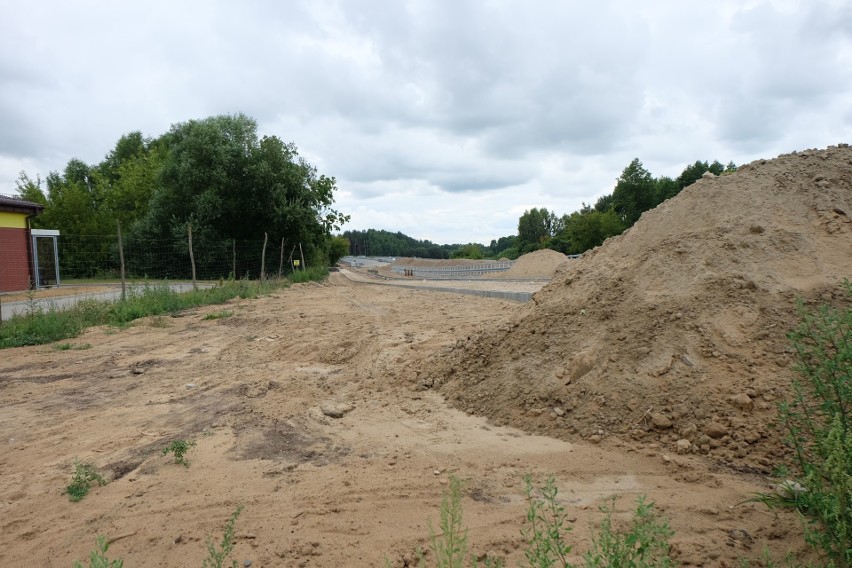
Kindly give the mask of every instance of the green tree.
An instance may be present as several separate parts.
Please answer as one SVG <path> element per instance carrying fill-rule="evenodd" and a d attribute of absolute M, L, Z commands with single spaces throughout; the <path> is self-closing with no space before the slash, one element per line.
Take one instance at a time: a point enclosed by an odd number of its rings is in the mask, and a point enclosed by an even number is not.
<path fill-rule="evenodd" d="M 476 243 L 468 243 L 470 244 L 462 245 L 451 253 L 450 258 L 481 259 L 483 258 L 483 253 L 482 246 Z"/>
<path fill-rule="evenodd" d="M 329 251 L 327 240 L 333 230 L 338 230 L 348 217 L 331 208 L 337 188 L 335 178 L 322 175 L 299 155 L 295 145 L 285 143 L 275 136 L 258 137 L 256 122 L 242 113 L 190 121 L 174 125 L 168 133 L 152 144 L 165 148 L 162 159 L 147 157 L 156 163 L 124 161 L 140 180 L 129 176 L 124 194 L 132 197 L 140 193 L 132 188 L 148 187 L 145 177 L 157 172 L 147 211 L 134 225 L 129 239 L 141 242 L 152 239 L 184 239 L 188 224 L 192 226 L 197 265 L 212 266 L 215 259 L 227 256 L 232 240 L 262 239 L 265 232 L 275 240 L 283 238 L 292 243 L 301 243 L 309 264 L 325 263 Z M 186 246 L 179 243 L 174 250 L 174 255 L 186 255 Z M 162 270 L 174 264 L 170 259 L 161 257 Z"/>
<path fill-rule="evenodd" d="M 523 213 L 518 222 L 518 233 L 516 245 L 522 254 L 547 247 L 550 240 L 561 228 L 561 223 L 554 213 L 549 211 L 545 208 L 534 208 Z"/>
<path fill-rule="evenodd" d="M 655 180 L 655 206 L 672 197 L 678 194 L 681 188 L 676 180 L 666 176 L 661 176 Z"/>
<path fill-rule="evenodd" d="M 341 236 L 329 237 L 328 250 L 329 262 L 332 266 L 338 262 L 343 257 L 349 254 L 350 246 L 349 240 Z"/>
<path fill-rule="evenodd" d="M 623 222 L 628 226 L 632 226 L 639 218 L 643 212 L 655 206 L 656 192 L 655 182 L 649 171 L 645 169 L 641 161 L 636 157 L 623 171 L 617 182 L 612 195 L 615 212 L 619 214 Z"/>
<path fill-rule="evenodd" d="M 563 230 L 551 240 L 551 248 L 567 254 L 580 254 L 602 244 L 607 238 L 620 234 L 626 228 L 619 215 L 611 209 L 607 211 L 600 211 L 584 204 L 582 209 L 566 217 Z"/>

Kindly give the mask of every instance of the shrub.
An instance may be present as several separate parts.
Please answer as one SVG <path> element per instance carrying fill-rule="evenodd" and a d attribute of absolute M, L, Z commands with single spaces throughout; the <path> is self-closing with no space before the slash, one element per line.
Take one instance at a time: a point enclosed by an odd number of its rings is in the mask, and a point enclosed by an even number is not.
<path fill-rule="evenodd" d="M 526 500 L 528 505 L 525 527 L 520 531 L 527 544 L 525 556 L 530 567 L 539 568 L 549 568 L 555 566 L 566 567 L 570 566 L 566 558 L 573 548 L 565 542 L 565 535 L 572 530 L 566 523 L 567 515 L 564 508 L 557 500 L 558 490 L 553 476 L 548 477 L 544 486 L 534 489 L 531 476 L 527 474 L 524 478 Z"/>
<path fill-rule="evenodd" d="M 669 553 L 669 539 L 673 534 L 666 520 L 659 518 L 653 509 L 654 504 L 645 502 L 645 496 L 640 496 L 637 500 L 635 509 L 628 530 L 620 532 L 614 529 L 612 519 L 616 501 L 614 497 L 600 507 L 605 517 L 592 541 L 592 549 L 585 555 L 585 564 L 587 568 L 634 568 L 645 567 L 666 568 L 673 565 Z"/>
<path fill-rule="evenodd" d="M 823 306 L 814 311 L 809 311 L 799 303 L 800 323 L 788 336 L 796 352 L 798 379 L 793 380 L 793 397 L 779 406 L 780 421 L 787 434 L 786 440 L 792 451 L 789 467 L 794 479 L 783 482 L 775 494 L 760 494 L 753 499 L 769 505 L 795 508 L 803 515 L 805 539 L 820 555 L 827 567 L 849 568 L 852 564 L 852 445 L 852 308 Z M 848 301 L 852 301 L 852 284 L 847 280 L 844 285 Z"/>
<path fill-rule="evenodd" d="M 88 493 L 92 483 L 96 482 L 100 486 L 106 485 L 104 478 L 100 475 L 92 464 L 81 462 L 75 458 L 74 461 L 74 472 L 71 483 L 67 486 L 65 492 L 69 497 L 72 502 L 77 502 L 83 499 Z"/>
<path fill-rule="evenodd" d="M 169 453 L 173 453 L 175 458 L 175 463 L 188 467 L 189 463 L 185 456 L 189 449 L 195 446 L 196 442 L 194 441 L 189 441 L 181 439 L 175 439 L 167 447 L 162 450 L 162 454 L 166 455 Z"/>

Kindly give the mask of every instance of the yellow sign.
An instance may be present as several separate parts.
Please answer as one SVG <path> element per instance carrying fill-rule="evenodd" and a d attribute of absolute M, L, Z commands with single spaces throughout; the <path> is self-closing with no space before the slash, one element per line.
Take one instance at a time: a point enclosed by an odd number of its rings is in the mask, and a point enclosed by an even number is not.
<path fill-rule="evenodd" d="M 300 260 L 297 259 L 293 261 L 294 266 L 299 266 L 300 264 Z"/>

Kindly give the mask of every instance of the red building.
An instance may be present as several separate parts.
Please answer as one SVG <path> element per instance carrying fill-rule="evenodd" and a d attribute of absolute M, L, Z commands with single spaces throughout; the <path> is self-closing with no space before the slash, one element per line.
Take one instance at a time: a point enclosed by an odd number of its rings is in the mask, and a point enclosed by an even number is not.
<path fill-rule="evenodd" d="M 32 240 L 30 230 L 30 219 L 44 210 L 42 205 L 17 198 L 0 195 L 0 292 L 27 290 L 35 280 L 33 272 Z"/>

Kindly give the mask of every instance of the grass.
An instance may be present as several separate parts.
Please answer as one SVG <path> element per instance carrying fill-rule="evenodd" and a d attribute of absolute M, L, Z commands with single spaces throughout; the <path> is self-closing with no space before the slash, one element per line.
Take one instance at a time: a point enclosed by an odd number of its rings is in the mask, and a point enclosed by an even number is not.
<path fill-rule="evenodd" d="M 89 343 L 76 344 L 68 342 L 65 342 L 54 345 L 54 349 L 58 351 L 77 350 L 85 350 L 89 349 L 93 346 Z"/>
<path fill-rule="evenodd" d="M 92 464 L 81 462 L 75 458 L 74 463 L 74 471 L 71 482 L 66 488 L 65 492 L 69 497 L 70 501 L 74 502 L 78 502 L 84 498 L 89 492 L 92 483 L 96 483 L 100 486 L 106 485 L 105 479 L 100 475 Z"/>
<path fill-rule="evenodd" d="M 179 293 L 162 284 L 133 287 L 128 292 L 126 299 L 112 301 L 84 299 L 69 309 L 60 310 L 54 307 L 42 309 L 31 302 L 29 313 L 13 317 L 0 325 L 0 348 L 5 348 L 50 343 L 78 336 L 85 328 L 101 325 L 123 327 L 142 317 L 177 313 L 183 310 L 204 305 L 221 304 L 238 297 L 246 299 L 255 298 L 288 286 L 292 283 L 324 279 L 328 273 L 326 269 L 317 268 L 293 273 L 289 279 L 273 279 L 262 281 L 236 280 L 222 281 L 213 287 Z"/>
<path fill-rule="evenodd" d="M 205 320 L 214 320 L 227 318 L 233 316 L 233 311 L 227 310 L 220 310 L 222 311 L 211 312 L 205 315 L 202 319 Z"/>

